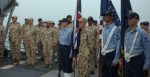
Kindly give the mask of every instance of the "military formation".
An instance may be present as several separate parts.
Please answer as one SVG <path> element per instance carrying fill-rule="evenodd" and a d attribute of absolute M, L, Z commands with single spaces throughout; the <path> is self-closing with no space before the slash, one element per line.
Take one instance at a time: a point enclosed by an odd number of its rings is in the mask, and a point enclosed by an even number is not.
<path fill-rule="evenodd" d="M 36 64 L 36 56 L 37 50 L 40 55 L 40 60 L 45 64 L 44 68 L 51 68 L 53 61 L 53 56 L 57 51 L 59 58 L 59 70 L 58 77 L 61 77 L 60 72 L 63 71 L 64 77 L 90 77 L 91 74 L 98 73 L 98 77 L 150 77 L 150 27 L 148 21 L 141 22 L 139 27 L 138 24 L 140 18 L 137 13 L 133 12 L 128 16 L 128 27 L 125 32 L 124 41 L 122 41 L 122 35 L 120 36 L 121 28 L 115 25 L 113 19 L 116 17 L 112 11 L 108 11 L 103 15 L 105 24 L 101 25 L 98 25 L 97 21 L 91 16 L 87 18 L 82 17 L 76 21 L 79 27 L 75 30 L 71 14 L 59 21 L 58 28 L 53 21 L 44 21 L 40 18 L 37 25 L 34 25 L 34 21 L 33 18 L 25 18 L 25 22 L 22 26 L 17 20 L 17 16 L 12 16 L 12 21 L 9 28 L 9 33 L 10 51 L 11 49 L 13 63 L 19 65 L 20 55 L 19 55 L 21 43 L 22 40 L 26 55 L 26 66 L 30 67 L 34 67 Z M 2 60 L 5 46 L 4 44 L 5 42 L 4 37 L 5 39 L 5 30 L 2 23 L 0 21 L 0 60 Z M 73 36 L 74 32 L 77 32 L 77 49 L 74 48 L 75 43 L 75 39 Z M 122 42 L 123 42 L 123 49 L 121 46 Z M 74 76 L 73 74 L 74 71 Z"/>

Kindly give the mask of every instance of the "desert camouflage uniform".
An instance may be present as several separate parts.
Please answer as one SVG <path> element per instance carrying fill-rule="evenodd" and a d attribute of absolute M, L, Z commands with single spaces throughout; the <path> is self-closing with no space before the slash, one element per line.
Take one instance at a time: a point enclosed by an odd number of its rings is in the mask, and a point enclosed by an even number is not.
<path fill-rule="evenodd" d="M 95 47 L 94 43 L 95 45 L 95 43 L 93 39 L 94 36 L 93 35 L 91 31 L 91 29 L 90 31 L 87 27 L 85 30 L 81 31 L 80 43 L 79 52 L 77 56 L 77 74 L 78 76 L 76 77 L 90 77 L 91 67 L 92 69 L 91 64 L 91 60 L 94 60 L 90 57 L 94 54 L 92 54 L 93 52 L 93 50 Z"/>
<path fill-rule="evenodd" d="M 25 26 L 22 33 L 23 33 L 22 36 L 23 34 L 23 39 L 24 47 L 26 52 L 27 60 L 27 64 L 29 64 L 34 65 L 36 62 L 36 47 L 37 43 L 36 36 L 36 29 L 34 25 L 30 26 Z"/>
<path fill-rule="evenodd" d="M 14 61 L 17 62 L 19 61 L 19 58 L 20 46 L 21 39 L 20 34 L 21 32 L 20 23 L 16 23 L 18 22 L 15 23 L 11 23 L 9 31 L 9 39 L 10 45 L 10 49 L 12 52 L 12 56 Z"/>
<path fill-rule="evenodd" d="M 93 39 L 92 39 L 94 43 L 94 45 L 93 43 L 94 47 L 96 47 L 96 43 L 97 31 L 96 26 L 92 25 L 93 26 L 87 26 L 87 28 L 91 31 L 93 35 Z M 91 54 L 92 54 L 91 58 L 93 59 L 89 62 L 91 62 L 91 68 L 92 66 L 91 70 L 94 70 L 95 69 L 96 61 L 96 49 L 97 48 L 93 49 Z"/>
<path fill-rule="evenodd" d="M 37 43 L 37 48 L 40 55 L 40 57 L 43 61 L 44 59 L 43 56 L 44 58 L 43 51 L 43 46 L 41 37 L 43 32 L 43 30 L 44 32 L 46 28 L 44 27 L 37 27 L 36 33 L 37 37 L 36 35 Z"/>
<path fill-rule="evenodd" d="M 2 59 L 4 54 L 4 47 L 5 49 L 4 42 L 5 42 L 4 39 L 5 34 L 5 30 L 3 25 L 0 25 L 0 59 Z"/>
<path fill-rule="evenodd" d="M 48 65 L 52 63 L 52 58 L 54 45 L 55 47 L 58 42 L 58 36 L 55 34 L 57 33 L 54 28 L 50 27 L 52 28 L 47 29 L 44 31 L 43 32 L 41 38 L 42 36 L 41 42 L 42 40 L 43 48 L 44 58 L 45 62 L 44 60 L 45 64 L 47 64 Z"/>
<path fill-rule="evenodd" d="M 54 28 L 53 26 L 55 32 L 56 38 L 56 42 L 59 38 L 59 29 L 58 28 L 54 26 Z M 57 43 L 54 48 L 54 53 L 58 53 L 59 51 L 59 43 Z"/>

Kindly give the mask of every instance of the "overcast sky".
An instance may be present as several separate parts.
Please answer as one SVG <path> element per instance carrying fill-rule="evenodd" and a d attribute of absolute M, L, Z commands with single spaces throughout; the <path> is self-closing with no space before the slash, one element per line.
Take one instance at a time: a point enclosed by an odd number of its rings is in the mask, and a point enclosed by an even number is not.
<path fill-rule="evenodd" d="M 17 15 L 18 17 L 18 21 L 22 24 L 24 23 L 24 19 L 27 18 L 31 17 L 35 19 L 35 24 L 37 24 L 37 19 L 40 17 L 45 20 L 52 20 L 56 22 L 64 17 L 66 17 L 66 15 L 71 14 L 73 17 L 75 14 L 76 4 L 76 0 L 17 0 L 19 4 L 19 5 L 15 10 L 14 15 Z M 100 8 L 100 0 L 82 0 L 82 15 L 85 17 L 92 16 L 96 19 L 99 20 Z M 150 0 L 131 0 L 131 3 L 133 10 L 134 11 L 140 14 L 141 21 L 145 21 L 146 20 L 150 21 L 150 9 L 149 11 L 150 4 Z M 112 0 L 113 3 L 120 17 L 120 0 Z M 5 22 L 6 24 L 7 19 L 6 17 Z"/>

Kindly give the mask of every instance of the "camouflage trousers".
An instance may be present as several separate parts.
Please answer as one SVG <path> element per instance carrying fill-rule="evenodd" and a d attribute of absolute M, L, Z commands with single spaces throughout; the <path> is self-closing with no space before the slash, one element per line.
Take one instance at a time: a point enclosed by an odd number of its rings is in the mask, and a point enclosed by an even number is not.
<path fill-rule="evenodd" d="M 41 42 L 37 43 L 38 54 L 39 53 L 40 54 L 40 58 L 43 59 L 44 59 L 43 48 L 42 42 Z"/>
<path fill-rule="evenodd" d="M 26 43 L 24 44 L 27 58 L 27 64 L 35 64 L 36 62 L 36 46 L 32 44 L 28 43 Z"/>
<path fill-rule="evenodd" d="M 51 64 L 52 63 L 53 51 L 53 46 L 51 46 L 48 44 L 43 44 L 43 48 L 44 60 L 45 64 Z"/>
<path fill-rule="evenodd" d="M 95 69 L 96 61 L 96 50 L 94 48 L 92 51 L 91 58 L 91 62 L 90 60 L 91 64 L 90 62 L 91 66 L 91 70 L 94 70 Z"/>
<path fill-rule="evenodd" d="M 19 42 L 10 42 L 10 49 L 12 53 L 12 56 L 13 60 L 19 60 L 19 56 L 20 46 Z"/>
<path fill-rule="evenodd" d="M 4 44 L 0 44 L 0 59 L 2 59 L 4 54 L 4 47 L 5 49 Z"/>
<path fill-rule="evenodd" d="M 88 62 L 92 59 L 88 56 L 84 56 L 83 54 L 85 53 L 80 53 L 80 51 L 77 57 L 77 62 L 76 66 L 77 70 L 76 73 L 77 71 L 77 77 L 90 77 L 91 67 L 91 63 Z"/>

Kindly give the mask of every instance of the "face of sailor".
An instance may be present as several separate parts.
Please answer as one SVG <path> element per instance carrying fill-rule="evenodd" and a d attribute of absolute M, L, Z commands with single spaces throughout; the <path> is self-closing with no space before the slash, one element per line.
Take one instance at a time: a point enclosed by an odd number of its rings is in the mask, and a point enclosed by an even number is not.
<path fill-rule="evenodd" d="M 68 22 L 61 22 L 61 26 L 64 27 L 68 26 Z"/>
<path fill-rule="evenodd" d="M 106 23 L 112 21 L 113 19 L 113 17 L 111 16 L 106 16 L 108 15 L 104 16 L 104 20 Z"/>
<path fill-rule="evenodd" d="M 140 19 L 132 18 L 128 18 L 128 25 L 132 27 L 133 26 L 137 26 L 137 24 L 139 20 Z"/>
<path fill-rule="evenodd" d="M 146 31 L 149 31 L 149 25 L 143 25 L 143 29 Z"/>

